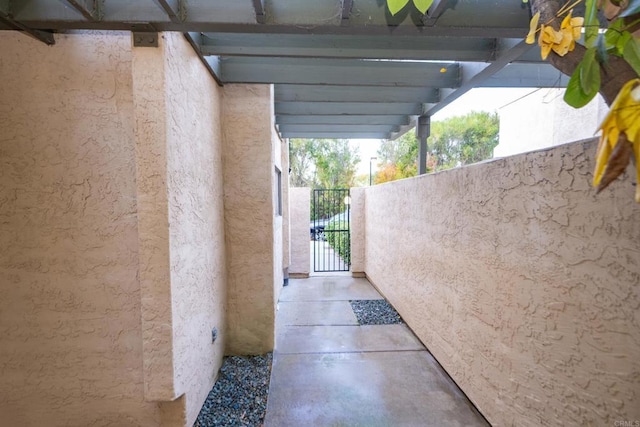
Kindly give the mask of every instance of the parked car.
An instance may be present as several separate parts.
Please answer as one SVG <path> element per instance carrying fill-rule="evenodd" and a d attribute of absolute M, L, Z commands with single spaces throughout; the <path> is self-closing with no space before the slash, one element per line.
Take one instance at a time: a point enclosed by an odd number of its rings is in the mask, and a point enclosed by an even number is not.
<path fill-rule="evenodd" d="M 318 219 L 310 222 L 310 234 L 311 240 L 324 241 L 325 239 L 324 230 L 326 226 L 333 222 L 344 221 L 350 221 L 350 210 L 348 211 L 344 211 L 327 219 Z"/>
<path fill-rule="evenodd" d="M 310 222 L 310 234 L 311 240 L 318 241 L 325 241 L 324 234 L 324 229 L 330 220 L 326 219 L 318 219 Z"/>

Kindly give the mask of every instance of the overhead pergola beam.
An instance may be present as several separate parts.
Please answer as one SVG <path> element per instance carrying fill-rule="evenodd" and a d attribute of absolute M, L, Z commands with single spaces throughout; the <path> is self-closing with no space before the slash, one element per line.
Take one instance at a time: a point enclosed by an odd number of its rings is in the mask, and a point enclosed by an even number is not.
<path fill-rule="evenodd" d="M 434 103 L 440 100 L 438 88 L 414 87 L 391 87 L 369 86 L 351 86 L 347 87 L 338 85 L 317 85 L 295 84 L 276 84 L 274 90 L 275 102 L 354 102 L 391 103 L 395 102 L 412 103 Z"/>
<path fill-rule="evenodd" d="M 184 33 L 185 38 L 190 44 L 194 50 L 205 67 L 209 72 L 219 86 L 222 86 L 223 84 L 220 78 L 220 64 L 218 56 L 203 56 L 200 48 L 202 40 L 201 34 L 196 32 L 192 32 L 190 33 Z"/>
<path fill-rule="evenodd" d="M 430 108 L 426 113 L 427 116 L 431 116 L 473 88 L 480 86 L 488 79 L 503 69 L 510 63 L 518 58 L 533 47 L 525 43 L 525 40 L 522 40 L 512 48 L 505 52 L 494 62 L 484 67 L 480 64 L 464 64 L 462 68 L 462 82 L 461 86 L 455 89 L 443 89 L 443 96 L 440 102 Z"/>
<path fill-rule="evenodd" d="M 512 63 L 488 78 L 478 84 L 477 87 L 532 87 L 543 88 L 566 87 L 570 77 L 565 75 L 549 64 L 524 64 Z"/>
<path fill-rule="evenodd" d="M 404 126 L 410 125 L 411 121 L 408 116 L 404 115 L 276 115 L 276 123 L 280 125 L 295 124 L 303 124 L 328 125 L 379 125 Z"/>
<path fill-rule="evenodd" d="M 327 60 L 311 58 L 283 58 L 275 57 L 261 58 L 227 57 L 222 59 L 222 81 L 226 83 L 301 84 L 364 86 L 419 87 L 459 87 L 458 63 L 390 61 L 370 61 L 339 59 Z"/>
<path fill-rule="evenodd" d="M 366 132 L 387 133 L 399 131 L 399 126 L 385 125 L 333 125 L 329 127 L 325 125 L 308 125 L 292 124 L 290 125 L 279 125 L 279 129 L 281 133 L 298 132 L 307 132 L 316 133 L 325 132 L 328 130 L 332 132 L 360 132 L 364 133 Z"/>
<path fill-rule="evenodd" d="M 86 20 L 91 21 L 100 21 L 103 16 L 103 0 L 63 0 L 67 3 L 82 15 Z"/>
<path fill-rule="evenodd" d="M 35 39 L 40 41 L 48 45 L 54 45 L 55 41 L 53 33 L 36 29 L 15 20 L 8 6 L 6 7 L 0 7 L 0 22 L 11 29 L 21 31 Z"/>
<path fill-rule="evenodd" d="M 185 21 L 187 16 L 187 11 L 186 7 L 185 0 L 153 0 L 165 11 L 172 23 L 180 23 Z"/>
<path fill-rule="evenodd" d="M 266 16 L 264 4 L 264 0 L 253 0 L 253 5 L 255 12 L 255 14 L 256 22 L 260 24 L 265 24 L 266 20 Z"/>
<path fill-rule="evenodd" d="M 275 102 L 275 114 L 278 115 L 380 115 L 403 115 L 407 116 L 423 114 L 424 110 L 423 104 L 405 103 L 382 104 L 349 102 L 323 102 L 319 103 L 309 102 L 284 102 L 286 103 Z"/>
<path fill-rule="evenodd" d="M 326 131 L 328 132 L 285 132 L 280 135 L 285 138 L 302 138 L 325 139 L 388 139 L 389 135 L 390 134 L 377 132 L 332 132 Z"/>
<path fill-rule="evenodd" d="M 343 35 L 303 35 L 281 34 L 264 34 L 259 37 L 250 33 L 204 33 L 202 49 L 205 55 L 236 56 L 265 56 L 317 58 L 383 59 L 461 61 L 489 61 L 494 59 L 493 55 L 496 48 L 496 40 L 491 38 L 428 37 L 396 36 L 379 37 L 372 41 L 371 36 Z"/>
<path fill-rule="evenodd" d="M 267 34 L 332 35 L 392 36 L 443 37 L 498 38 L 516 38 L 526 36 L 527 30 L 521 27 L 497 27 L 465 26 L 461 27 L 445 26 L 423 27 L 411 25 L 392 27 L 385 25 L 357 25 L 351 24 L 347 26 L 331 25 L 296 25 L 280 23 L 266 23 L 262 25 L 249 25 L 245 23 L 233 23 L 198 21 L 191 20 L 183 22 L 168 21 L 153 21 L 154 27 L 159 31 L 231 33 Z M 148 19 L 133 17 L 131 21 L 109 17 L 109 9 L 105 9 L 105 13 L 102 21 L 97 21 L 58 19 L 48 19 L 45 15 L 21 21 L 24 24 L 36 29 L 67 30 L 104 30 L 125 31 L 130 30 L 132 22 L 149 22 Z"/>

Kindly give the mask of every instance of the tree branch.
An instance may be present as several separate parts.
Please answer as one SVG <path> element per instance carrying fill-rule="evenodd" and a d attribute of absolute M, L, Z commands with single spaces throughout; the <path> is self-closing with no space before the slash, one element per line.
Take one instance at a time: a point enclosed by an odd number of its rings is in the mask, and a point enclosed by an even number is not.
<path fill-rule="evenodd" d="M 639 76 L 633 69 L 624 59 L 610 54 L 608 63 L 601 67 L 601 78 L 602 84 L 599 92 L 603 97 L 608 105 L 612 104 L 623 85 L 630 80 Z M 575 49 L 564 56 L 560 56 L 552 51 L 547 58 L 550 64 L 563 73 L 569 76 L 573 73 L 584 56 L 586 49 L 583 45 L 576 44 Z M 533 0 L 532 5 L 533 13 L 540 11 L 540 22 L 552 26 L 558 31 L 561 21 L 556 15 L 561 6 L 562 1 L 558 0 Z"/>

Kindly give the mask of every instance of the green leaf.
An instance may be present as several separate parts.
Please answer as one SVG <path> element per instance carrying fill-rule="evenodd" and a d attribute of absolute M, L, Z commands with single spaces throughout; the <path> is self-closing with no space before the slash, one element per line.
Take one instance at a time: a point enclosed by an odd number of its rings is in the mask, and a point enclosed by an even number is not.
<path fill-rule="evenodd" d="M 626 45 L 628 41 L 632 39 L 633 37 L 629 32 L 625 31 L 624 31 L 618 39 L 616 45 L 617 51 L 622 55 L 624 55 L 624 50 Z"/>
<path fill-rule="evenodd" d="M 623 32 L 622 28 L 624 24 L 622 19 L 618 19 L 609 25 L 609 26 L 604 35 L 605 40 L 607 48 L 614 47 L 618 53 L 621 54 L 621 50 L 617 49 L 617 44 Z"/>
<path fill-rule="evenodd" d="M 580 81 L 580 77 L 582 73 L 582 61 L 572 75 L 569 81 L 565 92 L 564 99 L 567 104 L 575 108 L 580 108 L 586 105 L 596 95 L 597 91 L 591 94 L 585 93 L 582 89 L 582 85 Z"/>
<path fill-rule="evenodd" d="M 597 17 L 597 0 L 586 0 L 585 7 L 584 25 L 585 31 L 585 43 L 586 47 L 590 47 L 594 46 L 597 38 L 599 27 L 599 23 Z"/>
<path fill-rule="evenodd" d="M 429 8 L 433 3 L 434 0 L 413 0 L 413 2 L 416 8 L 423 14 L 425 14 Z"/>
<path fill-rule="evenodd" d="M 630 37 L 624 46 L 623 51 L 623 57 L 632 67 L 636 73 L 640 75 L 640 45 L 639 40 L 633 37 Z"/>
<path fill-rule="evenodd" d="M 599 63 L 596 59 L 596 47 L 588 48 L 581 63 L 579 81 L 583 93 L 588 95 L 597 93 L 600 88 L 601 80 Z"/>
<path fill-rule="evenodd" d="M 387 5 L 392 15 L 396 14 L 406 6 L 409 1 L 410 0 L 387 0 Z"/>
<path fill-rule="evenodd" d="M 630 16 L 637 13 L 640 13 L 640 0 L 631 0 L 628 5 L 626 9 L 618 16 L 621 17 L 625 17 Z"/>

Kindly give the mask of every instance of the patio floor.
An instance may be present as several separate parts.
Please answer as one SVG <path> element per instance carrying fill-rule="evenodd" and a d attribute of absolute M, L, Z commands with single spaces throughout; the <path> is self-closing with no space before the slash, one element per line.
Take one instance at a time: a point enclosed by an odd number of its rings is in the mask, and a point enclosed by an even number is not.
<path fill-rule="evenodd" d="M 359 326 L 349 302 L 355 299 L 383 299 L 367 280 L 343 275 L 290 280 L 290 284 L 281 291 L 276 322 L 276 341 L 265 423 L 265 427 L 297 426 L 484 426 L 488 424 L 405 324 Z"/>

